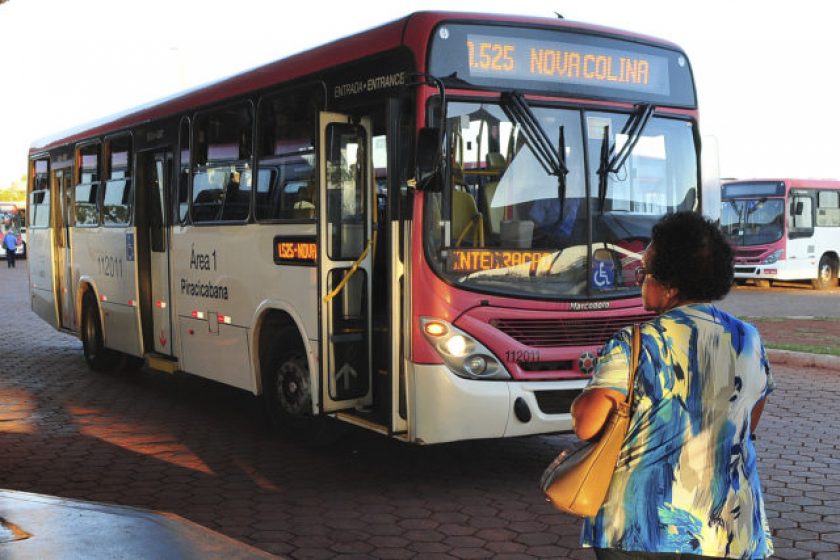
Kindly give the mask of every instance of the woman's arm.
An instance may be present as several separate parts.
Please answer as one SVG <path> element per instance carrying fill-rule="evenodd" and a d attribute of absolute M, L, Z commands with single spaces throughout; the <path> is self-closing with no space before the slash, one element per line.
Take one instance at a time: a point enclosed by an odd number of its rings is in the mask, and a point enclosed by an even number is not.
<path fill-rule="evenodd" d="M 602 430 L 612 410 L 617 407 L 618 403 L 624 401 L 626 397 L 620 392 L 614 389 L 596 388 L 585 391 L 574 400 L 571 409 L 575 434 L 582 440 L 589 440 L 596 437 Z"/>
<path fill-rule="evenodd" d="M 766 397 L 758 401 L 753 408 L 751 414 L 751 424 L 750 428 L 752 433 L 754 434 L 758 424 L 764 408 L 766 401 Z"/>

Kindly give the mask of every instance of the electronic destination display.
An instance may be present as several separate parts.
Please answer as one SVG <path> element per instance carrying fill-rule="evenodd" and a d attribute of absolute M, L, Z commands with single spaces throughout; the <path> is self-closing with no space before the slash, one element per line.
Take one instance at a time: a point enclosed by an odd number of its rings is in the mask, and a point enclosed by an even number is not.
<path fill-rule="evenodd" d="M 506 90 L 529 90 L 561 95 L 599 98 L 684 107 L 696 107 L 694 86 L 687 58 L 677 50 L 642 43 L 580 32 L 483 25 L 443 24 L 436 29 L 430 54 L 430 72 L 445 82 L 449 88 L 468 85 Z"/>

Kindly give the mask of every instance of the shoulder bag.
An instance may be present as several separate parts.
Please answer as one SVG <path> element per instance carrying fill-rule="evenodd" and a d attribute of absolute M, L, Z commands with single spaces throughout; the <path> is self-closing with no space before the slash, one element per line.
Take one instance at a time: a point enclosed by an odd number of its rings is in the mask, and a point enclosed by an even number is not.
<path fill-rule="evenodd" d="M 606 497 L 616 465 L 619 453 L 628 430 L 635 385 L 635 379 L 641 345 L 639 324 L 634 324 L 633 329 L 629 378 L 626 399 L 613 410 L 607 420 L 598 440 L 588 442 L 576 448 L 563 450 L 544 472 L 541 479 L 541 488 L 550 502 L 558 509 L 578 516 L 589 517 L 596 515 Z"/>

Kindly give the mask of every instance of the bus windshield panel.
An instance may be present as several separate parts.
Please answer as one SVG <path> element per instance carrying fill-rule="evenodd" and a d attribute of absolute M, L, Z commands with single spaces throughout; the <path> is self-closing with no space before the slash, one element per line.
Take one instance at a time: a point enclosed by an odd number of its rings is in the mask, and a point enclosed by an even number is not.
<path fill-rule="evenodd" d="M 596 296 L 617 297 L 639 294 L 633 278 L 654 223 L 668 212 L 697 209 L 698 174 L 695 138 L 690 121 L 653 115 L 633 141 L 625 131 L 634 114 L 534 106 L 529 108 L 551 143 L 547 149 L 561 154 L 567 170 L 564 183 L 540 162 L 536 145 L 502 103 L 450 102 L 447 109 L 447 132 L 451 155 L 451 180 L 442 193 L 428 193 L 425 223 L 428 255 L 439 274 L 461 287 L 521 297 L 572 299 Z M 632 145 L 624 162 L 602 180 L 603 155 L 616 154 L 628 141 Z"/>
<path fill-rule="evenodd" d="M 696 106 L 695 92 L 689 64 L 684 54 L 678 51 L 646 44 L 576 32 L 542 29 L 452 24 L 439 26 L 434 35 L 429 64 L 433 75 L 444 76 L 445 85 L 452 87 L 467 85 L 495 89 L 558 93 L 562 91 L 563 95 L 692 108 Z"/>
<path fill-rule="evenodd" d="M 751 183 L 724 186 L 722 190 L 722 200 L 720 224 L 722 230 L 730 243 L 740 246 L 764 245 L 780 240 L 784 234 L 785 206 L 784 183 Z"/>

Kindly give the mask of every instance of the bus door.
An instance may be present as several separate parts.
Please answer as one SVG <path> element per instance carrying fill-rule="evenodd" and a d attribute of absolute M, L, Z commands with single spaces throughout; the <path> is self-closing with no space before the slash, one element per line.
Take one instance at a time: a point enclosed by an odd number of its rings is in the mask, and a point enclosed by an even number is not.
<path fill-rule="evenodd" d="M 371 239 L 373 178 L 371 159 L 371 128 L 369 120 L 354 124 L 348 116 L 329 113 L 320 113 L 320 140 L 319 245 L 321 316 L 321 408 L 324 413 L 371 405 L 372 400 L 371 333 L 371 309 L 372 255 Z"/>
<path fill-rule="evenodd" d="M 141 319 L 143 329 L 144 351 L 172 356 L 172 304 L 170 286 L 169 239 L 166 223 L 166 194 L 173 167 L 173 152 L 168 150 L 151 150 L 137 153 L 137 169 L 136 214 L 139 292 Z"/>
<path fill-rule="evenodd" d="M 74 330 L 75 320 L 75 288 L 73 283 L 70 228 L 73 219 L 72 212 L 73 207 L 72 176 L 73 168 L 53 169 L 52 192 L 52 199 L 54 203 L 53 238 L 55 250 L 54 267 L 55 289 L 60 328 Z"/>

